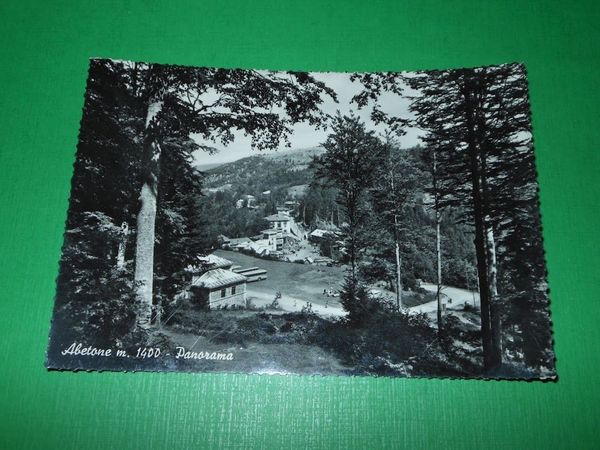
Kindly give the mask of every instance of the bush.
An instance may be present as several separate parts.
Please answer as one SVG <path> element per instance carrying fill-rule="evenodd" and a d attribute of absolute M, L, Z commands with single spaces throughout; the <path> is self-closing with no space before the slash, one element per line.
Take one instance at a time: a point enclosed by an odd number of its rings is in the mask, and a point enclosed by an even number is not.
<path fill-rule="evenodd" d="M 355 325 L 360 325 L 368 321 L 371 315 L 380 310 L 383 304 L 370 296 L 365 286 L 357 280 L 352 278 L 351 276 L 347 276 L 345 280 L 344 284 L 340 293 L 340 302 L 343 306 L 344 310 L 348 312 L 348 320 Z"/>

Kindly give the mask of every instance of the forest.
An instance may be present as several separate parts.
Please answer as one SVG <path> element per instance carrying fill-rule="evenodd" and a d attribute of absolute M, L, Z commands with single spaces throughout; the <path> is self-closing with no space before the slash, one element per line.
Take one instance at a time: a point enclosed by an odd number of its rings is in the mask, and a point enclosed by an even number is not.
<path fill-rule="evenodd" d="M 310 231 L 319 228 L 339 229 L 345 222 L 343 205 L 338 204 L 339 189 L 315 175 L 318 159 L 325 151 L 323 147 L 315 149 L 301 149 L 294 152 L 292 157 L 286 151 L 251 157 L 225 164 L 205 172 L 204 193 L 197 205 L 211 221 L 205 225 L 209 246 L 218 247 L 218 235 L 225 235 L 233 238 L 256 235 L 267 226 L 262 218 L 276 211 L 276 205 L 281 205 L 287 200 L 297 200 L 298 206 L 295 212 L 295 219 Z M 415 289 L 417 279 L 434 280 L 436 276 L 436 223 L 431 194 L 431 177 L 428 171 L 430 156 L 423 146 L 403 150 L 390 140 L 387 157 L 394 165 L 394 172 L 397 179 L 411 180 L 404 195 L 407 199 L 397 225 L 404 233 L 399 250 L 405 267 L 402 276 L 403 286 Z M 440 212 L 440 237 L 445 256 L 441 261 L 445 284 L 467 288 L 476 285 L 475 260 L 471 229 L 459 221 L 457 213 L 452 210 Z M 389 280 L 390 290 L 396 290 L 394 279 L 394 246 L 389 231 L 378 221 L 372 220 L 365 232 L 372 234 L 368 244 L 368 254 L 360 267 L 366 282 Z M 256 209 L 236 208 L 236 200 L 246 194 L 254 195 L 258 200 Z M 369 215 L 376 216 L 381 215 L 381 209 L 373 202 L 376 191 L 374 186 L 370 191 Z M 305 188 L 302 195 L 288 193 L 296 185 Z M 261 192 L 269 192 L 268 196 L 261 196 Z"/>
<path fill-rule="evenodd" d="M 356 114 L 327 113 L 324 104 L 338 101 L 338 93 L 313 73 L 199 68 L 91 59 L 62 252 L 48 356 L 48 367 L 187 370 L 255 371 L 257 356 L 246 350 L 255 344 L 282 349 L 303 346 L 330 355 L 340 364 L 329 373 L 417 376 L 448 376 L 514 378 L 553 378 L 555 373 L 526 73 L 522 64 L 408 73 L 357 73 L 349 76 L 360 92 L 351 99 L 352 109 L 369 112 L 370 122 L 386 132 L 377 132 Z M 310 231 L 325 222 L 336 228 L 343 243 L 343 278 L 339 300 L 345 316 L 331 321 L 305 307 L 299 312 L 258 311 L 254 314 L 199 310 L 176 299 L 189 286 L 189 267 L 217 248 L 219 233 L 234 237 L 258 234 L 265 226 L 261 219 L 290 197 L 289 188 L 303 185 L 295 217 Z M 91 361 L 60 355 L 74 341 L 129 350 L 149 344 L 175 348 L 174 336 L 202 331 L 207 346 L 236 343 L 246 349 L 235 366 L 200 366 L 188 361 Z M 272 152 L 288 146 L 298 122 L 325 132 L 327 137 L 304 161 L 257 156 L 202 171 L 195 160 L 199 153 L 211 156 L 243 134 L 257 151 Z M 441 297 L 445 285 L 478 290 L 479 306 L 465 312 L 476 318 L 478 328 L 467 327 L 455 316 L 443 312 Z M 403 291 L 419 289 L 419 279 L 437 285 L 435 319 L 409 312 L 403 305 Z M 382 98 L 391 94 L 410 100 L 410 114 L 404 118 L 387 112 Z M 245 194 L 259 195 L 270 190 L 269 200 L 256 209 L 235 208 L 235 200 Z M 368 288 L 379 280 L 396 294 L 396 302 L 381 302 Z M 423 132 L 419 145 L 404 149 L 398 141 L 411 126 Z M 279 361 L 293 372 L 316 371 L 302 368 L 291 351 Z"/>

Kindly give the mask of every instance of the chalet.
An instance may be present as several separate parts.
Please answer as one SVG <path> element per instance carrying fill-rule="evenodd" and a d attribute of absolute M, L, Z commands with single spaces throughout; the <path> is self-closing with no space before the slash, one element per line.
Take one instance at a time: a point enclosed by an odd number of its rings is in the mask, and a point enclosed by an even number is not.
<path fill-rule="evenodd" d="M 223 248 L 228 249 L 238 250 L 241 248 L 245 248 L 249 246 L 252 242 L 252 240 L 248 237 L 242 237 L 238 238 L 232 238 L 228 240 L 227 245 L 223 245 Z"/>
<path fill-rule="evenodd" d="M 329 231 L 321 229 L 315 229 L 309 234 L 308 238 L 311 242 L 318 243 L 322 242 L 322 241 L 327 239 L 332 233 Z"/>
<path fill-rule="evenodd" d="M 340 240 L 339 233 L 334 231 L 319 229 L 314 229 L 308 236 L 308 240 L 313 243 L 319 245 L 320 249 L 324 256 L 328 257 L 334 260 L 340 260 L 344 252 L 343 245 L 343 241 Z"/>
<path fill-rule="evenodd" d="M 192 285 L 196 284 L 197 279 L 203 274 L 212 269 L 223 269 L 230 270 L 233 264 L 231 261 L 213 254 L 210 254 L 205 256 L 198 256 L 195 263 L 188 265 L 185 269 L 185 271 L 188 275 Z"/>
<path fill-rule="evenodd" d="M 261 239 L 253 242 L 249 245 L 249 250 L 251 250 L 255 253 L 260 256 L 265 256 L 270 254 L 272 249 L 271 248 L 268 240 Z"/>
<path fill-rule="evenodd" d="M 271 252 L 278 252 L 283 250 L 283 247 L 288 241 L 293 240 L 298 241 L 307 239 L 306 233 L 300 225 L 296 224 L 292 216 L 290 216 L 289 211 L 284 209 L 279 208 L 277 213 L 264 218 L 269 224 L 270 228 L 261 232 L 263 235 L 263 240 L 268 241 L 268 245 Z"/>
<path fill-rule="evenodd" d="M 242 197 L 246 200 L 246 204 L 247 208 L 255 208 L 256 206 L 256 197 L 252 195 L 246 195 Z"/>
<path fill-rule="evenodd" d="M 256 207 L 256 197 L 248 194 L 249 195 L 242 195 L 242 197 L 236 201 L 236 208 L 239 209 L 245 207 L 251 209 L 255 209 Z"/>
<path fill-rule="evenodd" d="M 298 208 L 299 204 L 297 201 L 293 200 L 289 201 L 287 201 L 284 203 L 284 207 L 289 211 L 294 211 Z"/>
<path fill-rule="evenodd" d="M 191 274 L 191 283 L 189 291 L 192 297 L 198 302 L 210 308 L 238 305 L 237 306 L 246 306 L 246 286 L 247 278 L 243 275 L 233 271 L 233 263 L 229 260 L 213 254 L 203 256 L 199 256 L 195 265 L 191 266 L 187 269 Z M 188 294 L 185 298 L 189 298 Z"/>
<path fill-rule="evenodd" d="M 246 307 L 246 288 L 247 278 L 243 275 L 239 274 L 227 269 L 219 268 L 215 268 L 207 271 L 193 280 L 192 285 L 192 289 L 197 300 L 201 303 L 206 305 L 211 309 L 234 306 Z"/>
<path fill-rule="evenodd" d="M 290 233 L 291 226 L 291 222 L 293 222 L 293 218 L 288 213 L 284 212 L 277 212 L 279 213 L 265 217 L 265 220 L 268 221 L 271 229 L 277 230 L 281 231 L 285 233 Z"/>
<path fill-rule="evenodd" d="M 231 242 L 230 243 L 230 238 L 222 234 L 217 237 L 217 239 L 218 241 L 221 246 L 221 247 L 225 248 L 230 246 Z"/>

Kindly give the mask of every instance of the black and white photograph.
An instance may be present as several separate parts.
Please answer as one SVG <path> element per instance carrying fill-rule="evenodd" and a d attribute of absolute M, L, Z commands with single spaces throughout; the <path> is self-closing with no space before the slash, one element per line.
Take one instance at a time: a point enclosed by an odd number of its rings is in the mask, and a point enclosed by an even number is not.
<path fill-rule="evenodd" d="M 519 62 L 474 68 L 404 72 L 310 72 L 190 67 L 91 58 L 81 120 L 45 367 L 57 370 L 157 371 L 544 380 L 556 378 L 526 67 Z"/>

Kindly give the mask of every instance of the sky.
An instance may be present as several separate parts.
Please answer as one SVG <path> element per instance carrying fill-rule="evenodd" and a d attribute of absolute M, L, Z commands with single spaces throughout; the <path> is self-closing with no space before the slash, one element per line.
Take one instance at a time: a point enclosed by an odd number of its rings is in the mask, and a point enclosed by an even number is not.
<path fill-rule="evenodd" d="M 378 133 L 383 133 L 385 127 L 382 125 L 376 126 L 370 118 L 370 108 L 358 109 L 356 105 L 350 102 L 353 96 L 359 93 L 361 89 L 360 83 L 350 81 L 350 73 L 315 73 L 311 74 L 318 80 L 323 82 L 337 93 L 338 104 L 328 96 L 324 96 L 324 101 L 321 105 L 321 109 L 326 113 L 333 115 L 338 111 L 345 116 L 353 112 L 364 121 L 368 129 L 374 130 Z M 251 139 L 240 132 L 236 132 L 234 141 L 225 147 L 219 143 L 206 142 L 199 138 L 195 138 L 198 142 L 215 147 L 219 150 L 216 154 L 210 155 L 204 152 L 195 152 L 196 165 L 217 164 L 234 161 L 260 152 L 251 148 Z M 293 126 L 293 132 L 289 139 L 291 144 L 290 149 L 298 149 L 314 147 L 318 146 L 325 141 L 329 132 L 325 130 L 316 130 L 311 126 L 305 123 L 299 123 Z M 379 100 L 383 110 L 387 113 L 405 118 L 411 118 L 413 114 L 409 113 L 409 100 L 392 93 L 382 93 Z M 399 138 L 400 145 L 405 148 L 413 146 L 419 143 L 420 130 L 415 129 L 407 129 L 405 135 Z M 286 148 L 282 145 L 282 150 Z"/>

